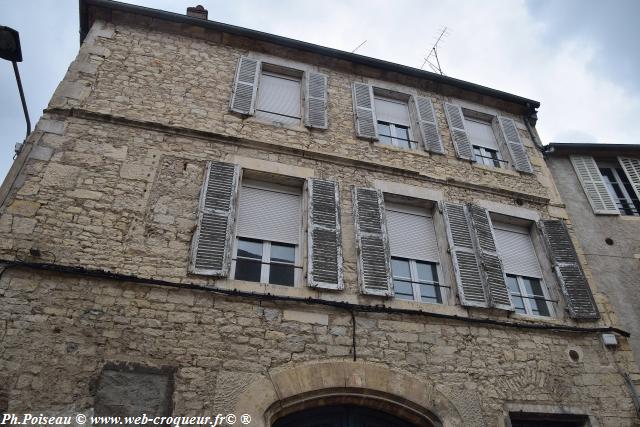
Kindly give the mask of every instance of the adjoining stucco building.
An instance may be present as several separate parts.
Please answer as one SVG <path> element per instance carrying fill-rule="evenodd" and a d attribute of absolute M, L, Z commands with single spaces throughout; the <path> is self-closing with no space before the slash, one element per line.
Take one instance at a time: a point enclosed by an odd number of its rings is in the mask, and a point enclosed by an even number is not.
<path fill-rule="evenodd" d="M 0 189 L 1 326 L 0 385 L 2 409 L 11 412 L 180 415 L 250 414 L 252 426 L 384 425 L 389 426 L 638 426 L 633 390 L 624 378 L 638 374 L 626 335 L 584 256 L 545 162 L 535 129 L 537 101 L 404 66 L 210 21 L 198 7 L 187 16 L 103 0 L 80 0 L 81 49 Z"/>
<path fill-rule="evenodd" d="M 622 325 L 632 333 L 631 345 L 637 355 L 640 350 L 640 294 L 638 290 L 640 283 L 640 144 L 571 144 L 551 143 L 546 148 L 548 165 L 554 177 L 588 264 L 600 291 L 606 294 L 613 305 Z"/>

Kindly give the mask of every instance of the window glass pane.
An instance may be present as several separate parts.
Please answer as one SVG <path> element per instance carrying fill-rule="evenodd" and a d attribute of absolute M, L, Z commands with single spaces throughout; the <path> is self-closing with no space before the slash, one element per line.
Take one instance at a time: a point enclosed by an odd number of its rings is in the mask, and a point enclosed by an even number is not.
<path fill-rule="evenodd" d="M 427 285 L 420 285 L 420 294 L 422 302 L 441 303 L 442 301 L 441 292 L 439 286 Z"/>
<path fill-rule="evenodd" d="M 413 294 L 412 285 L 410 282 L 404 281 L 394 280 L 394 287 L 395 297 L 401 299 L 409 300 L 413 300 Z"/>
<path fill-rule="evenodd" d="M 395 137 L 396 139 L 395 143 L 398 147 L 405 148 L 411 148 L 409 137 L 409 132 L 408 128 L 403 126 L 395 125 Z"/>
<path fill-rule="evenodd" d="M 237 259 L 236 262 L 235 279 L 240 280 L 251 281 L 256 282 L 260 282 L 261 274 L 261 261 L 256 261 L 240 259 Z"/>
<path fill-rule="evenodd" d="M 287 245 L 275 243 L 271 243 L 271 262 L 295 263 L 295 246 L 291 245 Z"/>
<path fill-rule="evenodd" d="M 411 280 L 411 276 L 410 272 L 409 261 L 404 259 L 392 258 L 392 273 L 394 278 L 406 278 Z"/>
<path fill-rule="evenodd" d="M 238 251 L 237 256 L 239 257 L 252 258 L 262 260 L 262 242 L 253 241 L 249 240 L 239 239 L 238 242 Z"/>
<path fill-rule="evenodd" d="M 526 314 L 526 312 L 523 298 L 519 296 L 516 296 L 512 294 L 512 299 L 514 304 L 515 310 L 518 313 Z"/>
<path fill-rule="evenodd" d="M 289 286 L 294 286 L 294 273 L 295 269 L 293 265 L 271 264 L 270 266 L 269 283 L 274 284 Z"/>
<path fill-rule="evenodd" d="M 511 292 L 516 294 L 520 294 L 520 292 L 518 284 L 516 277 L 511 275 L 507 275 L 507 284 Z"/>
<path fill-rule="evenodd" d="M 418 281 L 438 282 L 438 279 L 436 265 L 432 263 L 416 262 L 416 268 L 418 277 L 417 278 Z"/>
<path fill-rule="evenodd" d="M 530 299 L 530 303 L 532 310 L 532 314 L 542 316 L 550 316 L 550 314 L 547 302 L 543 299 L 541 298 L 537 298 L 535 299 Z"/>
<path fill-rule="evenodd" d="M 381 143 L 390 145 L 391 143 L 391 137 L 390 139 L 391 132 L 390 127 L 387 123 L 379 122 L 378 121 L 378 126 L 379 140 Z"/>
<path fill-rule="evenodd" d="M 544 296 L 541 285 L 540 281 L 536 279 L 530 278 L 523 278 L 524 285 L 527 293 L 530 296 Z"/>

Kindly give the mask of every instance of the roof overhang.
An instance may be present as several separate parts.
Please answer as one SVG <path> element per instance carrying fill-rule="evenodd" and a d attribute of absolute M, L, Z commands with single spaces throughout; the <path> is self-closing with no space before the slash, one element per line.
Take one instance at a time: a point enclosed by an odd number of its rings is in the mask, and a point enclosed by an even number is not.
<path fill-rule="evenodd" d="M 564 156 L 574 154 L 590 154 L 609 155 L 614 156 L 622 154 L 640 154 L 640 144 L 618 144 L 596 143 L 560 143 L 554 142 L 545 146 L 545 154 L 551 156 Z"/>
<path fill-rule="evenodd" d="M 183 24 L 196 26 L 234 35 L 245 37 L 307 52 L 328 56 L 353 63 L 387 71 L 394 72 L 421 79 L 425 79 L 437 83 L 522 106 L 527 114 L 532 114 L 541 104 L 537 101 L 533 100 L 465 81 L 419 69 L 365 56 L 292 39 L 254 30 L 213 21 L 190 17 L 185 15 L 109 0 L 79 0 L 80 16 L 80 41 L 83 41 L 92 24 L 91 8 L 99 8 L 126 13 Z"/>

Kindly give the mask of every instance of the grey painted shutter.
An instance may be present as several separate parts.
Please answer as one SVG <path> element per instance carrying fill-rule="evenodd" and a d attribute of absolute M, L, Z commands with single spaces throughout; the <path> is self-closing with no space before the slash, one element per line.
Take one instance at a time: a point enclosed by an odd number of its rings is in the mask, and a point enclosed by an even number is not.
<path fill-rule="evenodd" d="M 493 232 L 493 227 L 487 210 L 481 207 L 469 203 L 468 208 L 469 216 L 473 225 L 472 230 L 475 238 L 478 251 L 485 288 L 489 295 L 490 305 L 497 308 L 514 311 L 509 291 L 506 284 L 506 279 L 500 257 L 498 255 Z"/>
<path fill-rule="evenodd" d="M 353 203 L 358 257 L 358 264 L 359 280 L 362 292 L 366 294 L 388 296 L 393 295 L 393 287 L 390 269 L 390 253 L 385 221 L 383 197 L 381 191 L 373 189 L 353 187 Z"/>
<path fill-rule="evenodd" d="M 499 120 L 503 134 L 516 169 L 519 171 L 529 173 L 533 173 L 533 169 L 523 143 L 519 136 L 515 122 L 512 119 L 504 117 L 499 117 Z"/>
<path fill-rule="evenodd" d="M 599 313 L 589 286 L 578 260 L 576 252 L 565 224 L 560 220 L 541 220 L 538 224 L 541 230 L 554 265 L 554 269 L 566 299 L 568 311 L 571 317 L 578 319 L 599 319 Z"/>
<path fill-rule="evenodd" d="M 488 299 L 484 288 L 478 261 L 474 247 L 473 238 L 470 225 L 467 217 L 465 205 L 460 204 L 444 202 L 443 207 L 444 218 L 447 226 L 447 234 L 454 266 L 459 295 L 462 305 L 469 306 L 488 307 Z"/>
<path fill-rule="evenodd" d="M 626 175 L 635 191 L 635 194 L 638 199 L 640 199 L 640 159 L 636 158 L 619 157 L 618 159 L 624 170 Z"/>
<path fill-rule="evenodd" d="M 218 162 L 209 162 L 207 172 L 200 196 L 198 223 L 192 246 L 190 269 L 193 273 L 206 275 L 227 276 L 229 272 L 231 257 L 231 251 L 235 219 L 235 210 L 240 169 L 237 165 Z"/>
<path fill-rule="evenodd" d="M 436 153 L 445 154 L 438 127 L 434 108 L 431 99 L 420 96 L 413 97 L 415 104 L 417 115 L 419 128 L 420 128 L 425 150 Z"/>
<path fill-rule="evenodd" d="M 308 240 L 308 286 L 329 289 L 343 289 L 343 262 L 341 242 L 340 208 L 339 203 L 339 188 L 336 182 L 314 179 L 309 179 L 308 184 L 309 199 L 308 218 L 309 235 Z"/>
<path fill-rule="evenodd" d="M 357 136 L 363 138 L 374 139 L 378 139 L 376 118 L 374 109 L 373 94 L 372 86 L 363 83 L 355 82 L 353 85 L 353 99 L 355 115 Z"/>
<path fill-rule="evenodd" d="M 307 77 L 306 82 L 305 125 L 314 128 L 325 129 L 328 127 L 327 112 L 327 84 L 328 78 L 325 74 L 311 72 L 306 74 Z"/>
<path fill-rule="evenodd" d="M 603 178 L 593 157 L 589 156 L 574 156 L 570 156 L 571 162 L 586 195 L 595 214 L 611 214 L 618 215 L 619 211 L 614 201 L 607 188 Z"/>
<path fill-rule="evenodd" d="M 252 115 L 254 111 L 256 94 L 260 64 L 257 60 L 246 57 L 240 57 L 238 62 L 230 105 L 230 110 L 243 114 Z"/>
<path fill-rule="evenodd" d="M 461 108 L 455 104 L 445 103 L 445 111 L 457 156 L 462 159 L 473 160 L 475 159 L 472 146 L 465 128 L 464 121 L 464 117 Z"/>

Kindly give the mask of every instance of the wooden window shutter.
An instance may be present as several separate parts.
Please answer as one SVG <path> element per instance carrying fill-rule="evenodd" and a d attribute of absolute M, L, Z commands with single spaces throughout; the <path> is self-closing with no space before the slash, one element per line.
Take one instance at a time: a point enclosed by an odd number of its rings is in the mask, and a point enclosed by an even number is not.
<path fill-rule="evenodd" d="M 524 145 L 520 137 L 514 120 L 504 117 L 499 117 L 500 126 L 508 149 L 515 167 L 517 171 L 528 173 L 533 173 L 533 169 Z"/>
<path fill-rule="evenodd" d="M 316 179 L 308 179 L 309 202 L 308 213 L 308 286 L 313 287 L 339 290 L 344 288 L 343 277 L 343 265 L 340 214 L 339 189 L 337 182 Z"/>
<path fill-rule="evenodd" d="M 363 83 L 355 82 L 353 85 L 353 100 L 356 125 L 356 132 L 358 137 L 376 140 L 378 139 L 377 126 L 373 98 L 373 90 L 371 86 Z"/>
<path fill-rule="evenodd" d="M 305 125 L 314 128 L 325 129 L 328 127 L 327 108 L 327 85 L 328 79 L 327 75 L 319 73 L 310 72 L 306 74 L 306 89 L 305 112 Z"/>
<path fill-rule="evenodd" d="M 594 158 L 590 156 L 581 156 L 575 155 L 570 157 L 571 162 L 586 195 L 595 214 L 609 214 L 618 215 L 619 211 L 615 203 L 606 186 L 603 178 L 596 163 Z"/>
<path fill-rule="evenodd" d="M 635 196 L 640 200 L 640 159 L 638 158 L 619 157 L 618 159 L 623 168 L 628 179 L 635 191 Z"/>
<path fill-rule="evenodd" d="M 488 211 L 481 207 L 471 204 L 467 206 L 472 225 L 472 233 L 474 236 L 481 267 L 482 276 L 486 291 L 489 296 L 489 302 L 492 307 L 513 311 L 514 307 L 506 283 L 506 279 L 501 259 L 498 255 L 492 223 Z"/>
<path fill-rule="evenodd" d="M 578 319 L 598 319 L 600 316 L 588 283 L 579 263 L 577 255 L 566 226 L 562 220 L 540 220 L 538 225 L 543 235 L 557 276 L 567 303 L 567 308 L 571 317 Z"/>
<path fill-rule="evenodd" d="M 455 104 L 445 103 L 445 113 L 453 141 L 457 156 L 460 158 L 473 161 L 475 157 L 473 153 L 473 148 L 465 128 L 464 121 L 464 117 L 461 108 Z"/>
<path fill-rule="evenodd" d="M 197 228 L 192 244 L 190 268 L 191 272 L 198 274 L 219 276 L 223 277 L 228 275 L 231 261 L 231 251 L 234 231 L 236 211 L 236 205 L 240 167 L 236 165 L 219 162 L 209 162 L 200 197 Z"/>
<path fill-rule="evenodd" d="M 393 295 L 393 286 L 390 268 L 390 251 L 386 229 L 383 197 L 381 191 L 374 189 L 353 187 L 353 204 L 358 256 L 358 269 L 360 286 L 363 293 L 373 295 L 389 296 Z"/>
<path fill-rule="evenodd" d="M 485 293 L 485 290 L 478 260 L 476 254 L 471 227 L 467 216 L 466 207 L 460 204 L 445 202 L 442 204 L 445 222 L 447 226 L 447 234 L 455 272 L 459 296 L 462 305 L 467 306 L 488 307 L 488 297 Z"/>
<path fill-rule="evenodd" d="M 425 150 L 435 153 L 444 154 L 444 150 L 439 131 L 435 111 L 431 99 L 420 96 L 413 97 L 417 114 L 418 124 L 422 137 Z"/>
<path fill-rule="evenodd" d="M 230 104 L 230 110 L 236 112 L 247 115 L 254 115 L 255 106 L 255 102 L 258 83 L 258 78 L 260 70 L 260 61 L 246 57 L 240 57 L 237 67 Z"/>

